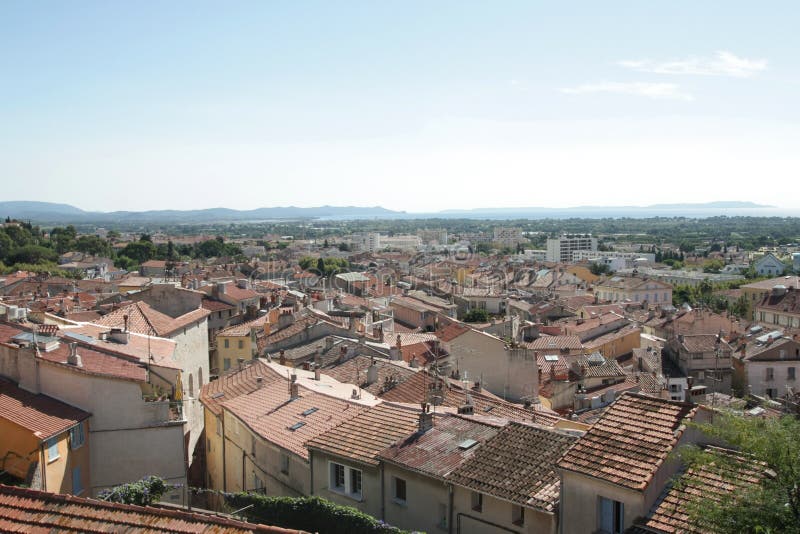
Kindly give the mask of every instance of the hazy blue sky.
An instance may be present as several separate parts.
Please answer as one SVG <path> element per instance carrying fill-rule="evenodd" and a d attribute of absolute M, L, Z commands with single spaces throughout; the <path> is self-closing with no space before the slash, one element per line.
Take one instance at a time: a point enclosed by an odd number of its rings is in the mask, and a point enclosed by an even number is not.
<path fill-rule="evenodd" d="M 555 2 L 379 1 L 349 2 L 88 2 L 0 1 L 0 172 L 3 200 L 40 200 L 70 203 L 89 210 L 336 205 L 375 205 L 412 211 L 478 207 L 608 205 L 720 200 L 752 200 L 790 208 L 800 207 L 800 56 L 800 3 L 715 1 Z"/>

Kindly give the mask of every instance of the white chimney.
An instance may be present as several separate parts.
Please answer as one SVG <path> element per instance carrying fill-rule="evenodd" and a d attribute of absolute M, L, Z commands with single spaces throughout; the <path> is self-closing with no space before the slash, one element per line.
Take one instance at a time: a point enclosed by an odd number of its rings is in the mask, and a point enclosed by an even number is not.
<path fill-rule="evenodd" d="M 367 385 L 370 385 L 376 382 L 378 378 L 378 367 L 373 358 L 371 365 L 367 368 Z"/>
<path fill-rule="evenodd" d="M 70 365 L 78 367 L 82 367 L 82 361 L 80 356 L 77 352 L 77 343 L 71 342 L 69 345 L 69 354 L 66 362 Z"/>

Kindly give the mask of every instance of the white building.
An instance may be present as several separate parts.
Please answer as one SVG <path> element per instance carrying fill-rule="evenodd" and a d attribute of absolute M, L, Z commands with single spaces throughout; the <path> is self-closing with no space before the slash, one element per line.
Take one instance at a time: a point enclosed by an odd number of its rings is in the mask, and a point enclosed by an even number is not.
<path fill-rule="evenodd" d="M 574 261 L 573 256 L 573 252 L 578 251 L 597 251 L 597 238 L 592 237 L 591 234 L 564 234 L 558 238 L 547 240 L 547 261 L 555 262 L 570 263 Z"/>

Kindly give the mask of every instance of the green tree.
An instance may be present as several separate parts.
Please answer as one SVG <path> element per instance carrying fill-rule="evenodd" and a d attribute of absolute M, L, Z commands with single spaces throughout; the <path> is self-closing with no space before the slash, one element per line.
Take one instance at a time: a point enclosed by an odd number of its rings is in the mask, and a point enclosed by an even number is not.
<path fill-rule="evenodd" d="M 140 264 L 154 258 L 156 254 L 156 246 L 151 242 L 145 241 L 136 242 L 130 243 L 119 253 L 129 258 Z"/>
<path fill-rule="evenodd" d="M 800 420 L 789 415 L 778 418 L 767 418 L 745 417 L 732 413 L 723 413 L 715 416 L 713 423 L 694 425 L 712 438 L 728 445 L 765 466 L 761 483 L 746 485 L 727 497 L 722 499 L 702 495 L 688 507 L 687 511 L 694 520 L 695 524 L 708 525 L 708 530 L 722 534 L 759 532 L 786 533 L 800 533 Z M 680 452 L 681 457 L 691 466 L 708 466 L 719 461 L 719 456 L 695 447 L 685 447 Z M 736 477 L 738 470 L 721 465 L 717 472 L 721 476 Z"/>
<path fill-rule="evenodd" d="M 101 500 L 112 502 L 143 506 L 147 506 L 159 501 L 166 492 L 175 486 L 166 483 L 162 478 L 154 476 L 148 476 L 136 482 L 124 484 L 101 492 L 98 496 Z"/>
<path fill-rule="evenodd" d="M 487 311 L 483 309 L 472 309 L 465 314 L 463 318 L 464 322 L 475 323 L 485 323 L 489 321 L 490 317 Z"/>
<path fill-rule="evenodd" d="M 15 249 L 13 253 L 9 257 L 9 264 L 21 263 L 38 264 L 49 262 L 53 263 L 58 260 L 58 255 L 54 250 L 38 245 L 26 245 Z"/>

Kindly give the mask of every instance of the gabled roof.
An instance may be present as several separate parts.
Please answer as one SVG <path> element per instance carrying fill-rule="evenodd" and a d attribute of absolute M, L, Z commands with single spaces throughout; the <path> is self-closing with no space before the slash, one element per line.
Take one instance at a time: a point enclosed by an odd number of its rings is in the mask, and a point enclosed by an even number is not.
<path fill-rule="evenodd" d="M 103 326 L 119 328 L 125 328 L 125 316 L 127 316 L 127 327 L 129 331 L 147 335 L 156 335 L 162 337 L 166 337 L 178 330 L 206 318 L 210 313 L 207 309 L 198 308 L 175 318 L 160 312 L 146 303 L 139 301 L 113 311 L 99 319 L 96 323 Z"/>
<path fill-rule="evenodd" d="M 308 454 L 305 443 L 345 421 L 361 413 L 365 408 L 361 405 L 312 391 L 300 386 L 298 399 L 290 400 L 286 379 L 267 383 L 251 392 L 222 403 L 223 408 L 239 419 L 255 433 L 264 439 L 307 460 Z"/>
<path fill-rule="evenodd" d="M 378 466 L 377 455 L 392 444 L 414 432 L 418 426 L 419 410 L 384 403 L 371 408 L 320 435 L 308 442 L 307 447 L 373 466 Z"/>
<path fill-rule="evenodd" d="M 574 335 L 560 335 L 558 336 L 542 336 L 529 343 L 522 344 L 533 350 L 546 351 L 557 351 L 562 349 L 573 350 L 579 350 L 583 348 L 583 346 L 579 337 Z"/>
<path fill-rule="evenodd" d="M 268 321 L 268 315 L 263 315 L 263 316 L 235 325 L 226 328 L 217 332 L 217 336 L 238 337 L 249 337 L 251 333 L 251 329 L 258 329 L 263 331 L 264 326 Z"/>
<path fill-rule="evenodd" d="M 344 383 L 351 383 L 357 385 L 362 389 L 376 395 L 388 390 L 414 375 L 416 371 L 385 359 L 375 358 L 374 363 L 377 367 L 377 380 L 372 384 L 367 384 L 367 370 L 373 363 L 373 359 L 363 355 L 357 355 L 342 362 L 323 368 L 322 373 Z"/>
<path fill-rule="evenodd" d="M 709 446 L 706 451 L 721 460 L 689 469 L 678 479 L 677 484 L 673 484 L 665 489 L 641 527 L 643 532 L 701 534 L 709 530 L 695 523 L 688 514 L 687 508 L 699 499 L 718 499 L 730 494 L 760 483 L 764 477 L 765 466 L 743 455 L 730 450 Z"/>
<path fill-rule="evenodd" d="M 5 419 L 32 432 L 39 439 L 43 441 L 58 435 L 91 416 L 91 414 L 43 394 L 34 394 L 20 388 L 12 382 L 0 377 L 0 418 Z"/>
<path fill-rule="evenodd" d="M 109 502 L 61 494 L 49 493 L 30 489 L 0 485 L 0 531 L 36 533 L 49 533 L 59 531 L 99 533 L 116 532 L 135 533 L 199 533 L 230 534 L 249 533 L 300 534 L 300 531 L 243 522 L 225 517 L 181 510 L 156 507 L 146 507 Z"/>
<path fill-rule="evenodd" d="M 564 455 L 557 465 L 562 469 L 576 472 L 628 488 L 641 491 L 645 489 L 658 469 L 666 459 L 682 434 L 684 419 L 693 417 L 694 409 L 690 404 L 666 400 L 633 393 L 626 393 L 607 409 L 597 422 Z"/>
<path fill-rule="evenodd" d="M 379 456 L 383 461 L 442 480 L 476 452 L 479 446 L 499 433 L 500 427 L 452 415 L 434 417 L 434 427 L 423 433 L 415 433 L 382 451 Z M 475 442 L 468 447 L 463 447 L 469 439 Z"/>
<path fill-rule="evenodd" d="M 560 478 L 555 469 L 556 462 L 577 438 L 561 432 L 519 423 L 510 423 L 495 436 L 482 445 L 471 457 L 447 477 L 449 482 L 523 506 L 533 507 L 550 512 L 554 512 L 559 502 Z"/>
<path fill-rule="evenodd" d="M 204 385 L 201 389 L 199 399 L 206 409 L 218 416 L 222 413 L 222 403 L 243 395 L 250 393 L 265 383 L 270 383 L 277 380 L 284 380 L 279 376 L 261 360 L 256 360 L 243 369 L 232 371 Z M 260 376 L 262 383 L 257 380 Z"/>

